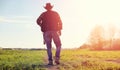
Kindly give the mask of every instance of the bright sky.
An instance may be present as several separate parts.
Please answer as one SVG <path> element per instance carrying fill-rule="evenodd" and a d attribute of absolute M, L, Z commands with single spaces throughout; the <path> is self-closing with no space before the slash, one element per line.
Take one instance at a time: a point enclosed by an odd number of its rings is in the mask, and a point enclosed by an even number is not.
<path fill-rule="evenodd" d="M 57 11 L 60 15 L 63 23 L 63 27 L 61 39 L 62 41 L 62 48 L 76 48 L 83 44 L 86 41 L 91 30 L 96 24 L 100 24 L 106 26 L 107 26 L 112 23 L 113 24 L 115 24 L 119 29 L 120 27 L 120 0 L 0 0 L 0 47 L 15 48 L 42 48 L 46 47 L 43 44 L 43 39 L 42 34 L 39 27 L 36 23 L 36 20 L 41 13 L 45 11 L 46 10 L 42 7 L 48 2 L 51 2 L 54 6 L 53 10 Z"/>

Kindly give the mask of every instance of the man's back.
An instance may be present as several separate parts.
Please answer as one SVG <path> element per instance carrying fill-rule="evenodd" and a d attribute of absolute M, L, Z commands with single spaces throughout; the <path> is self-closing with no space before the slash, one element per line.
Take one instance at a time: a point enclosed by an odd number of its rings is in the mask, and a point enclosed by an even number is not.
<path fill-rule="evenodd" d="M 62 23 L 61 22 L 60 18 L 57 12 L 53 11 L 47 11 L 43 13 L 42 12 L 40 19 L 41 17 L 42 22 L 41 27 L 43 32 L 46 31 L 57 31 L 61 29 L 61 27 L 60 27 Z"/>

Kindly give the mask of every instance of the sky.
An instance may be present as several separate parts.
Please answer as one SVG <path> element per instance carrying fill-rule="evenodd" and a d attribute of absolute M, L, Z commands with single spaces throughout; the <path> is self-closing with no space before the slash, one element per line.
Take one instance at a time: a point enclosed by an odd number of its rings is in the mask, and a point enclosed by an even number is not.
<path fill-rule="evenodd" d="M 111 24 L 115 24 L 115 25 L 119 30 L 120 26 L 120 8 L 119 10 L 120 5 L 120 1 L 118 0 L 0 0 L 0 47 L 7 48 L 46 48 L 44 44 L 43 46 L 43 38 L 41 30 L 40 32 L 40 27 L 36 24 L 36 20 L 43 11 L 44 13 L 45 9 L 42 7 L 46 6 L 44 5 L 49 2 L 54 6 L 53 9 L 54 10 L 58 12 L 62 20 L 63 24 L 63 28 L 61 38 L 60 36 L 62 43 L 62 48 L 77 48 L 81 45 L 86 42 L 91 31 L 93 27 L 97 24 L 102 25 L 105 27 L 110 25 Z M 52 46 L 55 47 L 55 45 Z"/>

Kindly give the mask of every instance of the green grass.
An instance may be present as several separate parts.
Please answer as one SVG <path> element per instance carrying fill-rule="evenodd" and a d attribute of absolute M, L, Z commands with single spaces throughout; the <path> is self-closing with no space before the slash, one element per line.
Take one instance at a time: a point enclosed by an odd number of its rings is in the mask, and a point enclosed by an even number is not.
<path fill-rule="evenodd" d="M 73 50 L 62 50 L 61 53 L 61 64 L 57 66 L 58 68 L 56 69 L 63 70 L 120 70 L 120 51 L 95 51 L 83 50 L 79 50 L 75 49 Z M 45 70 L 50 67 L 46 67 L 45 64 L 44 59 L 46 56 L 46 51 L 44 50 L 36 50 L 32 51 L 28 50 L 0 50 L 0 70 Z M 55 51 L 54 49 L 53 54 L 54 56 Z"/>
<path fill-rule="evenodd" d="M 44 62 L 43 61 L 45 54 L 46 56 L 45 51 L 37 51 L 23 50 L 0 50 L 0 70 L 44 70 L 44 68 L 41 68 L 41 64 L 42 66 Z"/>
<path fill-rule="evenodd" d="M 120 51 L 96 51 L 80 50 L 63 50 L 61 54 L 61 62 L 60 69 L 63 70 L 120 70 L 120 58 L 119 54 L 120 56 Z M 118 61 L 119 59 L 119 63 Z"/>

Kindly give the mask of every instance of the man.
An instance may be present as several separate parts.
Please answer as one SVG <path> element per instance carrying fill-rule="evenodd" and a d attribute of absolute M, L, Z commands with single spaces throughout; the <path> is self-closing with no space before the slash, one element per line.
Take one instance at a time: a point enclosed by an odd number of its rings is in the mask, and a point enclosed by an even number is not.
<path fill-rule="evenodd" d="M 42 30 L 43 34 L 44 41 L 47 47 L 47 51 L 48 57 L 49 62 L 48 65 L 53 65 L 53 61 L 51 47 L 52 49 L 52 42 L 51 44 L 52 40 L 53 40 L 56 46 L 55 61 L 56 64 L 60 64 L 60 60 L 59 62 L 60 58 L 61 45 L 61 41 L 59 36 L 61 35 L 62 26 L 62 22 L 58 13 L 52 10 L 53 6 L 49 3 L 46 3 L 46 6 L 44 8 L 48 11 L 43 12 L 38 18 L 37 20 L 37 24 L 41 27 L 41 32 Z"/>

